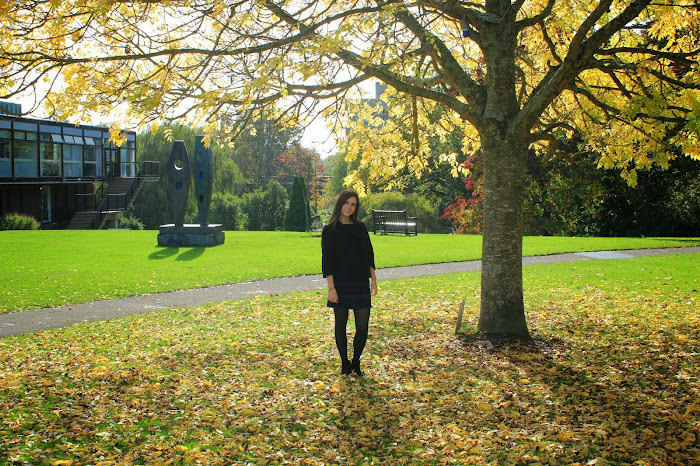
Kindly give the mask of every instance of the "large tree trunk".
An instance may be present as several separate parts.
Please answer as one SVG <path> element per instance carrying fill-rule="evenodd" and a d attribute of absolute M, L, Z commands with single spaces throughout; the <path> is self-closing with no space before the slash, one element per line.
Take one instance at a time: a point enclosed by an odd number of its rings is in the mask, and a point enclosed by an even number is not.
<path fill-rule="evenodd" d="M 529 337 L 524 311 L 522 271 L 523 199 L 527 146 L 514 137 L 498 138 L 482 138 L 482 144 L 484 168 L 484 203 L 481 290 L 481 309 L 478 330 L 487 334 L 510 335 L 522 337 Z"/>

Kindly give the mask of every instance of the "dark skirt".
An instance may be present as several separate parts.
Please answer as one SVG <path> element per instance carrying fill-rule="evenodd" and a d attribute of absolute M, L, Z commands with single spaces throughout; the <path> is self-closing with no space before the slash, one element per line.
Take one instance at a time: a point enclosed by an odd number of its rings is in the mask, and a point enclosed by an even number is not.
<path fill-rule="evenodd" d="M 371 309 L 371 298 L 369 280 L 358 282 L 335 282 L 334 284 L 338 297 L 338 303 L 327 302 L 327 307 L 350 309 Z"/>

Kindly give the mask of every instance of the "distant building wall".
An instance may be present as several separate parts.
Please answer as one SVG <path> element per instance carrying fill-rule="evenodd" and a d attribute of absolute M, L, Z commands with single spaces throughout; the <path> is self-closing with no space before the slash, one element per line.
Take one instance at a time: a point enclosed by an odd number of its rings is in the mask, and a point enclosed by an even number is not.
<path fill-rule="evenodd" d="M 134 131 L 127 132 L 127 142 L 119 148 L 109 141 L 110 136 L 108 128 L 85 125 L 77 126 L 69 123 L 16 116 L 22 112 L 18 105 L 0 101 L 0 216 L 9 213 L 23 213 L 33 216 L 46 227 L 63 226 L 69 221 L 75 210 L 77 194 L 93 194 L 97 184 L 114 177 L 134 177 L 137 171 L 136 160 L 136 135 Z"/>

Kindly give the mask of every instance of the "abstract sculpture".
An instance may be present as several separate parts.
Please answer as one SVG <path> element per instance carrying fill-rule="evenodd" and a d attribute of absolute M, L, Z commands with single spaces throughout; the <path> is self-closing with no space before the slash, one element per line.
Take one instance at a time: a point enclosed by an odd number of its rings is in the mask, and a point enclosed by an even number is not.
<path fill-rule="evenodd" d="M 171 203 L 173 219 L 173 224 L 180 227 L 184 225 L 185 212 L 189 193 L 191 176 L 190 161 L 184 141 L 175 141 L 170 156 L 168 166 L 168 191 Z"/>
<path fill-rule="evenodd" d="M 194 178 L 196 196 L 198 208 L 198 218 L 201 226 L 208 226 L 208 212 L 211 204 L 212 186 L 213 182 L 212 175 L 213 158 L 211 148 L 204 146 L 203 136 L 196 136 L 195 145 Z"/>
<path fill-rule="evenodd" d="M 171 203 L 173 219 L 173 224 L 159 226 L 158 242 L 159 246 L 181 246 L 185 247 L 200 246 L 212 246 L 224 243 L 225 235 L 221 224 L 208 225 L 208 212 L 210 207 L 213 181 L 213 160 L 211 148 L 204 148 L 204 136 L 197 136 L 195 142 L 195 159 L 194 163 L 195 191 L 197 199 L 199 225 L 184 224 L 184 220 L 192 173 L 188 154 L 184 141 L 175 141 L 170 155 L 168 169 L 168 191 Z"/>

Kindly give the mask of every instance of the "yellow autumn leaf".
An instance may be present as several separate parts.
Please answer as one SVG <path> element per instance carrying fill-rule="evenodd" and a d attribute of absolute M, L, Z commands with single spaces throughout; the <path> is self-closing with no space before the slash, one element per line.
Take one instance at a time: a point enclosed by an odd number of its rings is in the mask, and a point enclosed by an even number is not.
<path fill-rule="evenodd" d="M 493 410 L 493 406 L 484 402 L 478 401 L 476 407 L 477 405 L 477 409 L 482 412 L 485 412 Z"/>
<path fill-rule="evenodd" d="M 568 442 L 572 440 L 574 436 L 574 434 L 570 432 L 563 432 L 556 435 L 556 438 L 560 441 L 564 442 Z"/>

